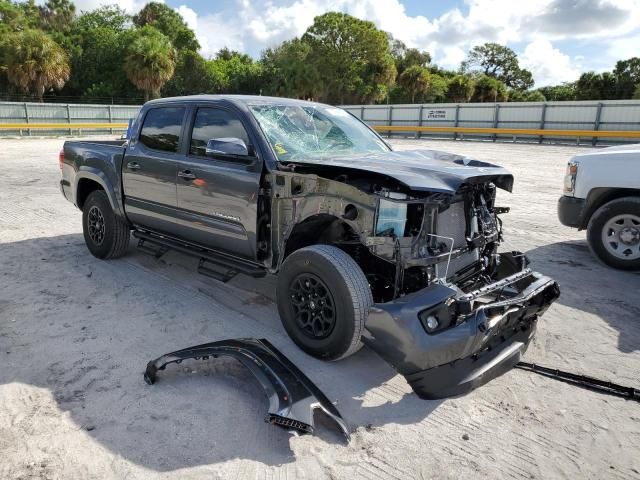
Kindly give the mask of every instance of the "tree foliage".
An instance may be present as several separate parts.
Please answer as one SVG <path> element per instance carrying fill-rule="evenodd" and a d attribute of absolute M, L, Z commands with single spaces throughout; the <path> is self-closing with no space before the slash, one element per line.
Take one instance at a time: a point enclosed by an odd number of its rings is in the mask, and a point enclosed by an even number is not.
<path fill-rule="evenodd" d="M 318 81 L 316 93 L 318 99 L 332 103 L 367 103 L 385 98 L 389 86 L 393 84 L 396 74 L 394 62 L 389 50 L 388 37 L 386 33 L 376 28 L 372 22 L 361 20 L 343 13 L 330 12 L 317 17 L 302 37 L 302 41 L 309 45 L 310 50 L 307 60 L 307 68 L 313 69 Z"/>
<path fill-rule="evenodd" d="M 57 95 L 96 101 L 140 101 L 140 89 L 147 97 L 204 93 L 266 94 L 317 100 L 335 104 L 362 103 L 541 101 L 627 99 L 637 95 L 640 82 L 640 57 L 619 60 L 610 72 L 585 72 L 576 81 L 534 89 L 532 74 L 520 66 L 516 53 L 506 46 L 493 43 L 473 46 L 458 72 L 433 65 L 430 53 L 408 45 L 375 27 L 373 23 L 343 13 L 331 12 L 318 16 L 304 34 L 267 48 L 257 60 L 241 52 L 223 48 L 212 58 L 202 58 L 196 36 L 178 12 L 164 3 L 149 2 L 133 17 L 116 5 L 108 5 L 80 13 L 70 0 L 0 0 L 0 94 L 9 98 L 20 91 L 37 98 Z M 52 52 L 51 59 L 19 62 L 20 55 L 36 59 L 39 50 Z M 24 36 L 29 37 L 30 47 L 23 44 Z M 10 78 L 9 59 L 12 63 Z"/>
<path fill-rule="evenodd" d="M 176 52 L 168 38 L 158 30 L 147 24 L 136 31 L 133 40 L 127 50 L 124 66 L 127 76 L 136 87 L 144 92 L 145 100 L 160 97 L 160 90 L 173 76 L 176 63 Z"/>
<path fill-rule="evenodd" d="M 448 98 L 455 102 L 469 102 L 475 91 L 475 80 L 471 77 L 467 75 L 463 75 L 459 74 L 450 79 L 448 86 L 447 94 Z"/>
<path fill-rule="evenodd" d="M 431 76 L 429 71 L 425 67 L 418 65 L 412 65 L 404 70 L 398 78 L 398 83 L 405 91 L 409 93 L 411 99 L 411 103 L 415 103 L 416 95 L 423 96 L 429 91 L 431 84 Z"/>
<path fill-rule="evenodd" d="M 61 89 L 69 78 L 70 72 L 70 67 L 67 55 L 61 47 L 42 31 L 29 29 L 19 32 L 15 32 L 7 35 L 4 41 L 12 46 L 5 50 L 3 56 L 8 80 L 21 89 L 36 96 L 41 102 L 45 92 L 53 88 Z"/>
<path fill-rule="evenodd" d="M 151 26 L 155 28 L 165 35 L 171 42 L 176 49 L 180 50 L 185 49 L 195 51 L 199 50 L 200 46 L 193 31 L 187 25 L 182 16 L 170 7 L 163 3 L 151 2 L 145 5 L 140 12 L 133 17 L 133 21 L 138 27 Z"/>
<path fill-rule="evenodd" d="M 495 43 L 486 43 L 482 45 L 473 47 L 462 65 L 463 71 L 480 71 L 486 75 L 497 79 L 504 83 L 507 87 L 520 90 L 525 90 L 531 88 L 534 83 L 532 74 L 527 70 L 520 67 L 517 56 L 513 50 L 508 47 Z"/>

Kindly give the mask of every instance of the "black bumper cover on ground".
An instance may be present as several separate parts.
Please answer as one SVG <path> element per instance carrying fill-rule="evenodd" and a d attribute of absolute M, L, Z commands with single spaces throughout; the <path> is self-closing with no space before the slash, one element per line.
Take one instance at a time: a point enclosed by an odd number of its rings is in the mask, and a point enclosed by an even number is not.
<path fill-rule="evenodd" d="M 349 440 L 349 431 L 346 423 L 337 409 L 312 381 L 278 350 L 265 339 L 230 339 L 191 347 L 166 354 L 148 363 L 143 379 L 149 384 L 155 383 L 158 370 L 164 370 L 168 364 L 181 362 L 186 359 L 206 359 L 210 357 L 229 356 L 239 361 L 257 378 L 269 400 L 269 409 L 265 421 L 288 429 L 294 429 L 304 433 L 314 433 L 313 410 L 319 409 L 336 422 L 344 436 Z"/>
<path fill-rule="evenodd" d="M 459 311 L 467 301 L 464 296 L 444 285 L 436 284 L 388 303 L 376 304 L 369 315 L 364 340 L 366 344 L 404 375 L 413 389 L 421 398 L 430 399 L 442 398 L 463 394 L 483 384 L 509 370 L 520 360 L 535 332 L 537 319 L 559 297 L 559 287 L 555 281 L 538 273 L 523 271 L 512 276 L 518 280 L 509 283 L 510 276 L 501 281 L 517 287 L 517 294 L 491 303 L 478 303 L 463 320 L 444 330 L 433 334 L 428 334 L 418 316 L 422 311 L 443 309 Z"/>

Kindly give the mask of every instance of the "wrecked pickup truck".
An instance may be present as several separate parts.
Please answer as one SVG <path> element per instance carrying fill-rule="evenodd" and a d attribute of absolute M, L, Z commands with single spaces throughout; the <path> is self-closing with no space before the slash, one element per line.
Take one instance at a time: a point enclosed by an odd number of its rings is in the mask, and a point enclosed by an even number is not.
<path fill-rule="evenodd" d="M 284 328 L 300 349 L 320 359 L 335 360 L 351 355 L 366 343 L 405 376 L 417 394 L 427 399 L 466 392 L 512 367 L 527 347 L 535 331 L 537 319 L 560 294 L 556 282 L 531 270 L 523 253 L 497 251 L 503 235 L 499 215 L 509 210 L 495 205 L 496 189 L 512 190 L 513 176 L 501 167 L 457 155 L 427 150 L 397 152 L 362 121 L 341 109 L 316 103 L 268 97 L 205 95 L 155 100 L 144 104 L 131 129 L 131 137 L 125 142 L 68 141 L 60 155 L 62 194 L 82 210 L 84 238 L 91 253 L 100 259 L 115 258 L 126 252 L 132 229 L 140 249 L 160 255 L 171 249 L 199 257 L 199 272 L 225 281 L 239 273 L 255 276 L 277 273 L 277 304 Z"/>

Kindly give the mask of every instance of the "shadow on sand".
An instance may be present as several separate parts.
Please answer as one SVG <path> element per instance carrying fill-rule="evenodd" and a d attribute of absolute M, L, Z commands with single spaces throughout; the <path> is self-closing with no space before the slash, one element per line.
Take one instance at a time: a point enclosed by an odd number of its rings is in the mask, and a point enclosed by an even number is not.
<path fill-rule="evenodd" d="M 262 295 L 198 276 L 188 258 L 173 253 L 158 261 L 132 249 L 125 258 L 104 263 L 90 256 L 80 235 L 66 235 L 9 243 L 0 245 L 0 354 L 4 365 L 0 372 L 0 384 L 21 383 L 50 390 L 61 411 L 70 413 L 70 419 L 103 446 L 126 459 L 156 471 L 170 471 L 237 458 L 247 458 L 272 466 L 294 461 L 288 432 L 262 422 L 268 406 L 259 384 L 241 365 L 230 359 L 186 362 L 161 372 L 155 386 L 147 386 L 141 377 L 147 361 L 173 349 L 226 338 L 266 337 L 280 349 L 334 401 L 353 430 L 361 425 L 368 428 L 391 423 L 414 424 L 426 418 L 441 402 L 420 400 L 391 368 L 368 349 L 338 363 L 323 363 L 304 354 L 284 335 L 274 304 Z M 320 438 L 329 443 L 343 442 L 339 433 L 315 414 Z"/>

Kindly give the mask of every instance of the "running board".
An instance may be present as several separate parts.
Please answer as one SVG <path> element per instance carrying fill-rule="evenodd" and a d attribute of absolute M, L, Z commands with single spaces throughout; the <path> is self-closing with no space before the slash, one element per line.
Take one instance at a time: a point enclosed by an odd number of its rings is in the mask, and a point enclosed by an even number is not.
<path fill-rule="evenodd" d="M 141 231 L 133 231 L 134 237 L 138 239 L 138 248 L 145 253 L 153 255 L 158 259 L 168 251 L 173 250 L 195 257 L 199 258 L 198 273 L 226 282 L 239 273 L 258 278 L 266 275 L 266 269 L 258 265 L 247 262 L 208 250 L 199 248 L 168 238 Z M 227 269 L 224 273 L 208 267 L 206 263 L 214 264 Z"/>

